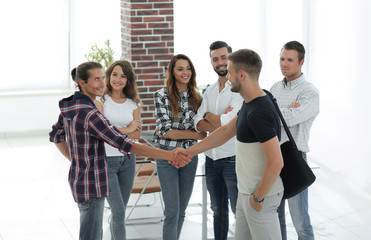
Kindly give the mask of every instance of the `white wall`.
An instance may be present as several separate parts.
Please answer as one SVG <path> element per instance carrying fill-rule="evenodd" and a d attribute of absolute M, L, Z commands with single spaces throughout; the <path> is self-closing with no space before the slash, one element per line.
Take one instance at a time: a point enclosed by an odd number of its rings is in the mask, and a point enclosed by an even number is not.
<path fill-rule="evenodd" d="M 279 0 L 243 0 L 239 1 L 207 0 L 200 1 L 192 0 L 175 0 L 175 53 L 183 53 L 188 55 L 194 63 L 198 74 L 197 80 L 200 85 L 215 82 L 216 76 L 211 67 L 208 48 L 211 42 L 218 40 L 225 40 L 236 50 L 240 48 L 250 48 L 256 50 L 263 58 L 263 70 L 261 78 L 261 85 L 266 88 L 282 78 L 279 68 L 278 61 L 280 48 L 286 42 L 294 39 L 303 42 L 307 50 L 305 72 L 309 80 L 316 84 L 321 94 L 321 112 L 314 124 L 311 133 L 309 157 L 315 162 L 340 174 L 353 186 L 370 195 L 371 191 L 371 137 L 369 97 L 371 86 L 368 69 L 370 64 L 368 59 L 371 54 L 371 36 L 369 24 L 371 20 L 371 2 L 366 0 Z M 73 65 L 84 61 L 83 55 L 90 49 L 91 42 L 102 43 L 109 38 L 119 46 L 119 17 L 109 18 L 116 16 L 119 0 L 101 1 L 81 0 L 74 4 L 84 8 L 75 13 L 76 21 L 73 38 L 76 44 L 74 50 Z M 57 119 L 57 102 L 64 94 L 9 97 L 0 95 L 1 116 L 0 121 L 0 132 L 23 131 L 38 129 L 48 129 Z M 98 10 L 93 10 L 93 6 L 98 6 Z"/>
<path fill-rule="evenodd" d="M 229 43 L 233 49 L 250 48 L 258 52 L 263 60 L 263 67 L 260 81 L 262 86 L 269 89 L 274 82 L 283 79 L 279 67 L 279 52 L 284 43 L 291 40 L 301 41 L 306 47 L 307 53 L 303 71 L 309 80 L 319 88 L 321 96 L 320 113 L 313 126 L 311 133 L 309 158 L 316 163 L 342 175 L 352 188 L 358 189 L 371 198 L 371 133 L 369 103 L 371 84 L 369 73 L 371 50 L 371 30 L 369 26 L 371 19 L 371 2 L 367 0 L 273 0 L 225 1 L 221 0 L 207 1 L 187 0 L 189 1 L 175 1 L 175 53 L 186 53 L 195 64 L 198 84 L 213 83 L 217 77 L 211 68 L 208 49 L 210 43 L 216 40 L 223 40 Z M 204 7 L 200 9 L 193 7 L 201 4 Z"/>
<path fill-rule="evenodd" d="M 309 69 L 311 79 L 319 88 L 321 92 L 321 112 L 313 127 L 310 144 L 312 149 L 311 156 L 317 161 L 327 166 L 335 172 L 339 172 L 349 181 L 349 185 L 355 188 L 359 187 L 371 197 L 371 134 L 370 120 L 371 116 L 369 101 L 371 85 L 369 74 L 371 48 L 370 44 L 371 36 L 369 25 L 371 18 L 371 2 L 366 0 L 348 1 L 342 1 L 330 0 L 324 1 L 316 0 L 313 5 L 311 16 L 311 24 Z"/>
<path fill-rule="evenodd" d="M 70 69 L 87 60 L 84 55 L 88 53 L 92 44 L 97 43 L 99 47 L 104 47 L 103 43 L 109 38 L 111 41 L 111 46 L 115 52 L 115 58 L 121 58 L 121 31 L 120 8 L 120 0 L 83 0 L 75 1 L 71 0 L 72 15 L 71 34 L 71 46 L 72 48 L 70 60 L 71 65 L 69 69 L 65 69 L 64 77 L 66 82 L 70 81 L 71 88 L 61 89 L 60 91 L 48 90 L 30 92 L 24 91 L 13 96 L 0 92 L 0 107 L 1 111 L 0 124 L 0 138 L 7 134 L 20 134 L 24 132 L 45 131 L 49 130 L 53 124 L 57 121 L 58 113 L 58 101 L 74 92 L 74 84 L 70 78 Z M 50 69 L 44 69 L 39 63 L 46 60 L 57 64 L 53 58 L 53 54 L 49 49 L 45 52 L 42 46 L 37 46 L 37 52 L 30 43 L 29 50 L 24 50 L 24 45 L 20 48 L 23 51 L 22 55 L 27 57 L 25 61 L 20 61 L 14 57 L 20 56 L 11 51 L 8 55 L 2 56 L 1 69 L 10 75 L 0 80 L 2 84 L 22 78 L 28 78 L 31 83 L 34 79 L 43 74 L 48 76 L 48 81 L 52 81 L 61 76 Z M 18 19 L 19 24 L 7 27 L 10 36 L 15 30 L 22 31 L 22 23 L 28 19 Z M 7 41 L 0 41 L 1 48 L 6 47 L 11 43 Z M 14 73 L 12 67 L 19 62 Z M 60 48 L 57 44 L 52 47 L 56 50 Z M 1 21 L 1 25 L 6 25 L 7 21 Z M 24 38 L 19 44 L 23 44 L 27 38 Z M 42 33 L 37 33 L 42 40 Z M 33 69 L 34 71 L 30 73 L 27 69 Z M 46 28 L 44 33 L 49 34 Z M 28 68 L 22 67 L 23 63 Z"/>

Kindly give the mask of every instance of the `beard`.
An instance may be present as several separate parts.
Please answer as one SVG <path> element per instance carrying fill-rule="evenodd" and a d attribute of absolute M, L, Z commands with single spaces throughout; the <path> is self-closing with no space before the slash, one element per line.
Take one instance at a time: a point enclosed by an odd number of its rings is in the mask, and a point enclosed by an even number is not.
<path fill-rule="evenodd" d="M 239 93 L 241 89 L 241 85 L 239 81 L 238 82 L 236 78 L 233 84 L 231 81 L 231 89 L 229 89 L 233 92 Z"/>
<path fill-rule="evenodd" d="M 218 68 L 214 68 L 214 70 L 219 76 L 223 77 L 227 75 L 228 74 L 228 70 L 227 69 L 223 70 L 218 70 Z"/>

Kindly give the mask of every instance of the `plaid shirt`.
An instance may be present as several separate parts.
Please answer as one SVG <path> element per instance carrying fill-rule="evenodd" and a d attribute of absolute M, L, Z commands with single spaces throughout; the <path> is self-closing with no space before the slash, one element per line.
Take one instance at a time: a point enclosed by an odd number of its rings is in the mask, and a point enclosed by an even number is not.
<path fill-rule="evenodd" d="M 71 160 L 71 165 L 68 178 L 74 199 L 78 203 L 86 201 L 93 197 L 105 197 L 109 195 L 108 175 L 104 144 L 105 142 L 117 148 L 124 153 L 129 151 L 134 141 L 121 132 L 109 123 L 107 119 L 97 110 L 94 104 L 89 97 L 76 92 L 74 95 L 59 102 L 61 113 L 57 123 L 53 125 L 52 130 L 49 134 L 51 142 L 58 143 L 67 141 Z"/>
<path fill-rule="evenodd" d="M 194 123 L 194 117 L 196 114 L 192 106 L 188 105 L 188 97 L 189 99 L 188 91 L 182 92 L 179 91 L 180 100 L 179 105 L 179 118 L 174 122 L 173 115 L 171 109 L 168 91 L 166 87 L 156 91 L 154 99 L 155 101 L 155 106 L 156 126 L 159 131 L 159 133 L 163 136 L 173 129 L 184 130 L 195 130 Z M 155 132 L 154 141 L 163 147 L 179 147 L 188 148 L 193 145 L 197 142 L 197 140 L 189 139 L 174 140 L 166 138 L 159 138 Z"/>
<path fill-rule="evenodd" d="M 277 100 L 278 105 L 293 137 L 299 150 L 306 153 L 310 150 L 308 145 L 309 137 L 309 132 L 314 121 L 320 110 L 319 107 L 319 91 L 313 84 L 305 80 L 304 73 L 300 77 L 287 83 L 285 82 L 285 78 L 281 81 L 275 83 L 271 88 L 271 92 Z M 288 141 L 287 134 L 282 127 L 281 135 L 281 143 Z M 300 102 L 300 107 L 296 108 L 289 108 L 290 105 L 295 102 Z"/>

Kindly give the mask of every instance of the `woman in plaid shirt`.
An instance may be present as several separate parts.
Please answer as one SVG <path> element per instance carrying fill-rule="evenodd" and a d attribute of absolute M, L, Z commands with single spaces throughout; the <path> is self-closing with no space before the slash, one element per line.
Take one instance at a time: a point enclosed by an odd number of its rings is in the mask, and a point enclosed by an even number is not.
<path fill-rule="evenodd" d="M 182 53 L 172 57 L 169 65 L 165 82 L 166 87 L 159 90 L 155 93 L 155 105 L 156 125 L 157 129 L 155 137 L 155 141 L 159 144 L 160 148 L 166 150 L 171 150 L 177 147 L 188 148 L 197 142 L 198 139 L 202 139 L 207 136 L 205 132 L 198 133 L 195 129 L 194 124 L 194 118 L 201 103 L 202 99 L 196 88 L 196 74 L 195 69 L 190 59 Z M 194 180 L 198 161 L 197 154 L 189 164 L 181 168 L 176 168 L 170 164 L 167 160 L 161 159 L 157 159 L 157 166 L 160 184 L 165 205 L 165 218 L 163 228 L 163 240 L 174 240 L 179 238 L 185 215 L 185 211 L 192 193 Z"/>

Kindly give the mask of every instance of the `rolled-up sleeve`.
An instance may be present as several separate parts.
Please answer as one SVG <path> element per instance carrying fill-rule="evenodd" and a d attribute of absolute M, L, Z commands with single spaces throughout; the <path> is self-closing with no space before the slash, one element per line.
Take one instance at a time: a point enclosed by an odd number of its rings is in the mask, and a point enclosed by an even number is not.
<path fill-rule="evenodd" d="M 197 125 L 199 121 L 203 120 L 203 117 L 204 115 L 207 111 L 207 98 L 205 98 L 205 95 L 204 95 L 200 106 L 198 110 L 196 115 L 194 117 L 194 125 L 195 129 L 197 132 L 201 132 L 201 131 L 197 129 Z"/>
<path fill-rule="evenodd" d="M 66 140 L 64 127 L 63 122 L 63 118 L 61 114 L 60 114 L 58 119 L 57 123 L 56 123 L 52 126 L 52 130 L 49 134 L 49 138 L 50 142 L 57 143 L 63 142 Z"/>
<path fill-rule="evenodd" d="M 90 118 L 89 122 L 89 131 L 91 134 L 99 136 L 100 138 L 108 144 L 118 149 L 120 152 L 125 153 L 129 152 L 131 148 L 135 141 L 126 134 L 121 132 L 117 128 L 110 124 L 108 120 L 100 113 L 97 111 L 95 111 Z"/>
<path fill-rule="evenodd" d="M 233 108 L 233 110 L 225 114 L 221 114 L 220 118 L 221 124 L 221 126 L 228 124 L 237 114 L 241 108 L 243 103 L 243 98 L 239 95 L 234 94 L 232 97 L 232 100 L 231 105 Z"/>

